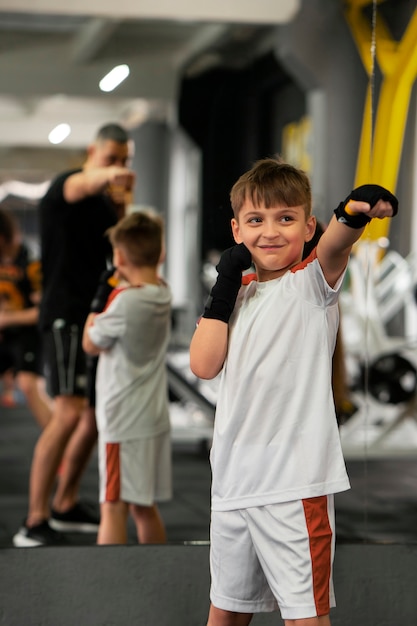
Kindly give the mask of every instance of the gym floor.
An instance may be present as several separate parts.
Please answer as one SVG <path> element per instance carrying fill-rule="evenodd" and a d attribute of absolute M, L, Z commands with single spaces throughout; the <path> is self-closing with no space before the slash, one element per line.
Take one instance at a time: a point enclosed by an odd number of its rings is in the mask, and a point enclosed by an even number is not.
<path fill-rule="evenodd" d="M 348 461 L 347 465 L 352 487 L 350 491 L 336 495 L 336 530 L 338 542 L 372 542 L 417 543 L 417 455 L 413 456 L 381 459 Z M 25 517 L 28 500 L 28 482 L 32 452 L 39 432 L 38 428 L 26 407 L 20 405 L 10 408 L 0 407 L 0 547 L 12 547 L 12 537 Z M 174 496 L 170 502 L 161 504 L 160 508 L 165 522 L 170 543 L 207 542 L 209 538 L 210 472 L 207 454 L 200 446 L 175 442 L 173 446 L 173 462 Z M 97 458 L 94 453 L 83 479 L 81 495 L 82 499 L 96 504 L 98 487 Z M 76 545 L 90 545 L 95 543 L 95 535 L 69 534 L 69 543 Z M 129 524 L 129 543 L 136 544 L 136 539 L 133 525 Z"/>

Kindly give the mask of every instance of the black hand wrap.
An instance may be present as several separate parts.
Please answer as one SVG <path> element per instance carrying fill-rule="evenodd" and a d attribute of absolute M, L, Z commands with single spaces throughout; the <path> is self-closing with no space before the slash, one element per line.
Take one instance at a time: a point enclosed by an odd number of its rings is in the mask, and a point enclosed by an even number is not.
<path fill-rule="evenodd" d="M 354 189 L 346 199 L 336 208 L 334 212 L 338 221 L 343 223 L 352 228 L 356 229 L 363 228 L 371 219 L 367 214 L 363 213 L 350 214 L 344 209 L 350 200 L 361 201 L 369 203 L 372 208 L 380 199 L 391 203 L 393 210 L 393 217 L 398 213 L 398 200 L 393 194 L 383 187 L 375 184 L 366 184 Z"/>
<path fill-rule="evenodd" d="M 114 267 L 106 270 L 100 275 L 98 287 L 90 306 L 90 312 L 101 313 L 104 309 L 106 305 L 108 298 L 110 294 L 114 288 L 109 281 L 113 276 L 115 271 Z"/>
<path fill-rule="evenodd" d="M 250 267 L 251 263 L 251 255 L 249 251 L 243 243 L 230 247 L 224 251 L 216 268 L 218 272 L 217 280 L 211 291 L 204 310 L 203 317 L 211 319 L 217 319 L 227 324 L 233 311 L 236 300 L 242 281 L 242 272 Z"/>

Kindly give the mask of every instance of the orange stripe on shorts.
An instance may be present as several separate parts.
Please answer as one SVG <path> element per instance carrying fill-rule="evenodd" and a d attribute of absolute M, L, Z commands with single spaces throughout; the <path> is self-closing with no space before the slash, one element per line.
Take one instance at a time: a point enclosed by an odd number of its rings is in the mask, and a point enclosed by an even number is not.
<path fill-rule="evenodd" d="M 116 443 L 106 443 L 106 489 L 105 500 L 110 502 L 113 501 L 118 501 L 120 498 L 120 444 Z"/>
<path fill-rule="evenodd" d="M 332 556 L 332 530 L 329 523 L 327 507 L 327 496 L 319 496 L 319 497 L 304 499 L 303 504 L 310 542 L 310 551 L 312 563 L 313 587 L 317 616 L 326 615 L 330 613 L 330 580 Z"/>

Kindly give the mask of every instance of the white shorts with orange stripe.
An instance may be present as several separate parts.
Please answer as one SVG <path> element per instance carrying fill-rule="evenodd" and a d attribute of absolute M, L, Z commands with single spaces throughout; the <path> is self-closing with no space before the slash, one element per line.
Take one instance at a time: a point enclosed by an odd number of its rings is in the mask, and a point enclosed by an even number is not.
<path fill-rule="evenodd" d="M 119 501 L 146 506 L 150 506 L 156 501 L 169 500 L 172 496 L 171 440 L 170 433 L 166 432 L 158 436 L 117 443 L 106 443 L 99 438 L 98 450 L 99 456 L 99 474 L 100 502 L 112 502 Z"/>
<path fill-rule="evenodd" d="M 318 497 L 239 510 L 212 512 L 210 562 L 212 580 L 210 598 L 213 605 L 219 609 L 244 613 L 268 612 L 279 609 L 283 619 L 300 619 L 326 615 L 335 604 L 332 577 L 332 568 L 334 553 L 334 499 L 332 495 Z"/>

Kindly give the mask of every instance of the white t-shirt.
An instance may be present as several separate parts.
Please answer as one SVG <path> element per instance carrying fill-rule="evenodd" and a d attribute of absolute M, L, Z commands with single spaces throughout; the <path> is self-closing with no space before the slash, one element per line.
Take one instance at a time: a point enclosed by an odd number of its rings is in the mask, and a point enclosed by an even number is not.
<path fill-rule="evenodd" d="M 314 252 L 307 262 L 299 264 L 280 278 L 260 283 L 254 280 L 241 288 L 231 320 L 228 352 L 221 377 L 211 455 L 212 473 L 212 508 L 219 511 L 258 506 L 334 493 L 348 489 L 349 485 L 340 443 L 331 385 L 332 360 L 339 318 L 337 301 L 342 279 L 333 290 L 327 283 Z"/>
<path fill-rule="evenodd" d="M 104 312 L 96 316 L 94 324 L 89 330 L 89 335 L 94 344 L 105 350 L 99 354 L 96 382 L 96 408 L 97 424 L 100 436 L 105 442 L 117 442 L 154 436 L 165 432 L 170 429 L 168 402 L 168 393 L 165 358 L 169 340 L 171 307 L 171 292 L 168 286 L 162 283 L 158 285 L 145 285 L 138 287 L 129 287 L 114 291 Z"/>

